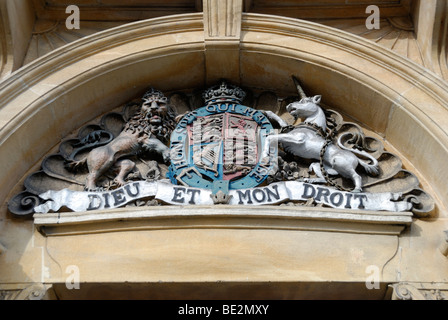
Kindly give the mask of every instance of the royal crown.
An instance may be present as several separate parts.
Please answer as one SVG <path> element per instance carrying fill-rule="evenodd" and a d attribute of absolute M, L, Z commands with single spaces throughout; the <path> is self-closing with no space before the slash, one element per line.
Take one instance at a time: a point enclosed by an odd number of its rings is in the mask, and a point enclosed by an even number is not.
<path fill-rule="evenodd" d="M 151 88 L 147 91 L 146 91 L 143 97 L 143 100 L 167 100 L 167 97 L 160 91 L 153 88 Z"/>
<path fill-rule="evenodd" d="M 217 85 L 210 88 L 203 93 L 203 97 L 207 105 L 214 103 L 222 103 L 229 102 L 238 103 L 242 103 L 246 95 L 246 93 L 240 88 L 236 86 L 229 84 L 224 81 L 219 85 Z"/>

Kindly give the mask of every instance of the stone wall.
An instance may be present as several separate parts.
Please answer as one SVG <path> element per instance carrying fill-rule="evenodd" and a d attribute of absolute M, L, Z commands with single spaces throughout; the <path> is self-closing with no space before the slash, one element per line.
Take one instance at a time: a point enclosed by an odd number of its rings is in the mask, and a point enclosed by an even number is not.
<path fill-rule="evenodd" d="M 24 66 L 10 76 L 8 71 L 0 84 L 0 180 L 3 186 L 0 191 L 0 288 L 4 298 L 122 298 L 131 297 L 168 298 L 196 292 L 192 297 L 222 297 L 259 298 L 301 299 L 306 298 L 423 298 L 426 291 L 439 290 L 437 297 L 443 297 L 448 275 L 445 237 L 448 195 L 446 161 L 448 155 L 447 118 L 448 87 L 440 72 L 431 72 L 426 62 L 421 65 L 368 39 L 314 22 L 250 12 L 248 4 L 234 0 L 224 9 L 212 0 L 204 2 L 201 12 L 161 17 L 129 23 L 91 35 L 57 48 Z M 39 169 L 42 159 L 56 150 L 61 140 L 106 113 L 139 96 L 151 85 L 165 92 L 188 92 L 206 87 L 222 77 L 252 90 L 269 90 L 285 96 L 297 94 L 290 75 L 299 76 L 309 94 L 322 94 L 323 102 L 383 141 L 387 149 L 399 155 L 406 169 L 416 173 L 424 189 L 435 199 L 436 209 L 429 218 L 414 218 L 397 228 L 387 223 L 363 219 L 362 213 L 355 220 L 338 218 L 336 212 L 326 209 L 300 209 L 276 207 L 266 216 L 254 216 L 248 208 L 239 208 L 240 216 L 226 216 L 226 207 L 220 207 L 217 216 L 209 213 L 216 208 L 184 208 L 182 218 L 178 212 L 162 215 L 162 209 L 124 209 L 103 212 L 80 223 L 83 218 L 59 214 L 46 221 L 40 217 L 22 220 L 12 217 L 7 208 L 8 200 L 23 188 L 23 182 L 27 175 Z M 417 13 L 418 31 L 415 38 L 423 48 L 430 48 L 424 26 L 437 18 L 421 18 Z M 67 289 L 66 282 L 72 274 L 71 266 L 76 266 L 80 272 L 81 289 Z M 372 265 L 380 273 L 380 287 L 369 290 L 366 285 Z M 331 219 L 324 219 L 320 210 L 335 216 Z M 113 288 L 117 295 L 109 296 L 107 288 Z M 277 210 L 284 216 L 280 219 L 274 215 Z M 6 33 L 6 42 L 15 37 Z"/>

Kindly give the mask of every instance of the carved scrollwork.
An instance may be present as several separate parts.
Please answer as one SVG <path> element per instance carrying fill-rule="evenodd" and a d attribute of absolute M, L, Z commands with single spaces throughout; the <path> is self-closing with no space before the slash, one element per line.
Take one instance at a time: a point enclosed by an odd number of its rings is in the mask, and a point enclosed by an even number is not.
<path fill-rule="evenodd" d="M 393 289 L 392 300 L 447 300 L 448 296 L 447 291 L 436 287 L 435 285 L 418 284 L 404 283 L 392 284 L 391 286 Z"/>
<path fill-rule="evenodd" d="M 130 137 L 135 137 L 135 149 L 127 154 L 120 154 L 116 160 L 119 167 L 111 167 L 94 181 L 98 190 L 111 190 L 121 187 L 124 181 L 128 181 L 145 179 L 149 181 L 159 180 L 167 169 L 164 165 L 162 169 L 157 165 L 157 161 L 148 161 L 155 156 L 159 161 L 161 157 L 154 155 L 154 150 L 150 141 L 151 137 L 158 137 L 166 142 L 170 132 L 163 122 L 165 118 L 174 116 L 171 109 L 161 109 L 160 114 L 154 115 L 154 120 L 146 118 L 146 114 L 138 118 L 140 110 L 144 108 L 151 114 L 156 112 L 147 106 L 155 99 L 159 99 L 163 104 L 167 100 L 161 93 L 149 90 L 140 102 L 133 101 L 123 106 L 121 112 L 114 111 L 102 116 L 98 124 L 89 124 L 81 128 L 75 136 L 66 139 L 60 144 L 58 153 L 47 156 L 42 162 L 40 171 L 33 173 L 27 177 L 24 183 L 25 190 L 11 199 L 8 204 L 8 210 L 16 216 L 26 217 L 35 213 L 34 208 L 46 201 L 38 196 L 49 190 L 61 190 L 66 189 L 74 191 L 83 191 L 89 174 L 88 167 L 81 162 L 91 151 L 109 144 L 122 133 L 127 125 Z M 174 123 L 172 119 L 167 119 L 170 131 Z M 120 176 L 118 169 L 125 170 L 124 174 Z"/>
<path fill-rule="evenodd" d="M 33 284 L 25 288 L 5 290 L 0 290 L 0 300 L 41 300 L 45 298 L 50 287 L 42 284 Z"/>
<path fill-rule="evenodd" d="M 9 211 L 13 213 L 19 217 L 26 217 L 35 213 L 34 208 L 42 203 L 44 201 L 35 194 L 25 191 L 20 193 L 11 199 L 8 203 L 8 207 Z"/>
<path fill-rule="evenodd" d="M 207 188 L 214 184 L 220 157 L 225 157 L 221 179 L 230 185 L 235 183 L 237 189 L 263 188 L 254 192 L 258 199 L 275 199 L 277 204 L 339 207 L 365 209 L 361 200 L 368 194 L 383 194 L 390 206 L 374 205 L 369 210 L 412 211 L 416 217 L 428 217 L 434 209 L 434 201 L 420 186 L 418 178 L 411 172 L 405 170 L 399 157 L 387 151 L 380 139 L 368 136 L 358 124 L 345 121 L 340 112 L 320 106 L 322 96 L 306 97 L 304 90 L 295 82 L 303 100 L 298 102 L 296 97 L 281 98 L 272 92 L 262 92 L 257 95 L 250 91 L 223 84 L 212 88 L 201 98 L 200 90 L 189 94 L 176 92 L 169 97 L 154 89 L 149 90 L 141 101 L 133 101 L 122 107 L 120 111 L 113 111 L 101 117 L 96 123 L 88 124 L 60 144 L 58 153 L 47 156 L 42 162 L 41 169 L 27 177 L 24 184 L 25 190 L 9 201 L 9 211 L 18 216 L 29 216 L 38 205 L 40 213 L 46 210 L 59 210 L 63 207 L 74 210 L 72 204 L 59 206 L 50 200 L 57 194 L 66 192 L 110 192 L 91 195 L 88 201 L 102 199 L 104 208 L 109 208 L 112 197 L 116 196 L 114 203 L 133 206 L 173 204 L 165 199 L 154 199 L 156 192 L 151 188 L 137 200 L 124 203 L 122 190 L 128 183 L 143 182 L 155 185 L 167 177 L 173 186 L 181 184 L 185 187 Z M 328 198 L 326 202 L 302 197 L 280 199 L 277 188 L 265 195 L 268 186 L 280 182 L 279 188 L 308 184 L 327 187 L 318 197 Z M 273 128 L 278 129 L 279 135 L 296 139 L 300 135 L 311 147 L 301 147 L 300 143 L 281 141 L 273 156 L 265 154 L 274 138 Z M 215 190 L 208 200 L 215 204 L 226 204 L 233 201 L 226 193 L 220 194 Z M 263 130 L 273 129 L 257 136 L 252 128 L 258 126 Z M 257 182 L 252 186 L 242 179 L 249 176 Z M 197 139 L 198 132 L 193 133 L 195 126 L 205 128 Z M 89 202 L 87 208 L 100 208 L 99 203 Z M 202 135 L 212 135 L 214 140 L 203 141 Z M 170 199 L 184 199 L 178 193 Z M 251 164 L 235 163 L 243 159 Z M 182 133 L 176 133 L 178 128 L 186 128 Z M 352 207 L 350 203 L 356 197 L 357 203 Z M 312 195 L 314 189 L 310 187 L 306 190 Z M 312 116 L 306 108 L 314 108 Z M 204 108 L 204 96 L 208 104 Z M 221 138 L 221 130 L 227 130 Z M 227 192 L 233 188 L 221 188 Z M 190 185 L 195 181 L 201 185 Z M 245 134 L 232 134 L 237 131 Z"/>
<path fill-rule="evenodd" d="M 379 174 L 375 176 L 365 174 L 361 174 L 363 187 L 363 191 L 372 193 L 379 192 L 389 192 L 401 194 L 400 200 L 406 201 L 412 204 L 412 212 L 418 217 L 423 218 L 429 216 L 434 209 L 434 201 L 427 193 L 420 188 L 420 183 L 416 175 L 402 168 L 402 163 L 398 156 L 384 150 L 383 144 L 377 139 L 365 136 L 362 132 L 357 132 L 361 129 L 356 124 L 346 123 L 340 123 L 338 126 L 340 131 L 338 136 L 348 148 L 356 148 L 365 150 L 378 160 L 379 168 Z M 299 179 L 313 179 L 317 177 L 310 169 L 312 162 L 285 154 L 282 154 L 278 161 L 279 170 L 268 177 L 268 183 L 283 181 L 291 181 Z M 333 178 L 335 183 L 342 186 L 347 189 L 353 188 L 352 181 L 341 176 Z"/>

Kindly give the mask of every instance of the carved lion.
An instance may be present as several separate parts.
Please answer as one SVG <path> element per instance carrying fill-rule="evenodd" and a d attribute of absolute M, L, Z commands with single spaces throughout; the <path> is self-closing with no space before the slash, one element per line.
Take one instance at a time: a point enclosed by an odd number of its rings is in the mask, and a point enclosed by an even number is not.
<path fill-rule="evenodd" d="M 111 169 L 118 173 L 113 181 L 120 186 L 126 184 L 125 180 L 129 173 L 133 171 L 136 165 L 129 157 L 145 151 L 154 152 L 162 156 L 165 163 L 169 163 L 169 156 L 170 152 L 169 148 L 166 144 L 175 125 L 174 119 L 175 115 L 168 105 L 168 99 L 159 91 L 151 89 L 144 95 L 142 105 L 140 110 L 125 124 L 124 128 L 119 135 L 106 145 L 91 150 L 86 157 L 78 161 L 71 161 L 68 165 L 68 169 L 75 170 L 83 166 L 87 165 L 89 173 L 86 178 L 85 189 L 91 191 L 96 190 L 98 179 Z"/>

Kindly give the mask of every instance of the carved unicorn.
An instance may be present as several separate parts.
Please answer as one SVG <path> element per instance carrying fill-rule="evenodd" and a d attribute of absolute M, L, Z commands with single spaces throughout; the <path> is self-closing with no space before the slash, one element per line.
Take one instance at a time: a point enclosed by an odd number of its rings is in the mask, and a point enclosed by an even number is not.
<path fill-rule="evenodd" d="M 299 118 L 304 119 L 305 126 L 296 126 L 288 133 L 277 134 L 268 136 L 262 151 L 261 159 L 265 161 L 269 159 L 269 150 L 276 143 L 281 143 L 285 151 L 299 157 L 306 159 L 319 160 L 319 162 L 312 163 L 309 169 L 317 174 L 317 179 L 306 179 L 307 182 L 316 183 L 323 183 L 327 182 L 320 165 L 322 160 L 325 171 L 330 175 L 340 175 L 353 181 L 355 187 L 353 191 L 357 193 L 362 192 L 362 179 L 356 170 L 360 164 L 369 175 L 377 176 L 379 173 L 378 161 L 372 156 L 364 151 L 350 149 L 344 146 L 341 141 L 342 136 L 338 139 L 336 144 L 327 142 L 329 141 L 317 132 L 327 132 L 327 124 L 326 117 L 322 109 L 319 105 L 321 101 L 321 96 L 307 97 L 297 80 L 294 78 L 301 97 L 300 101 L 289 104 L 286 109 L 295 119 Z M 371 164 L 361 159 L 358 156 L 369 159 Z"/>

